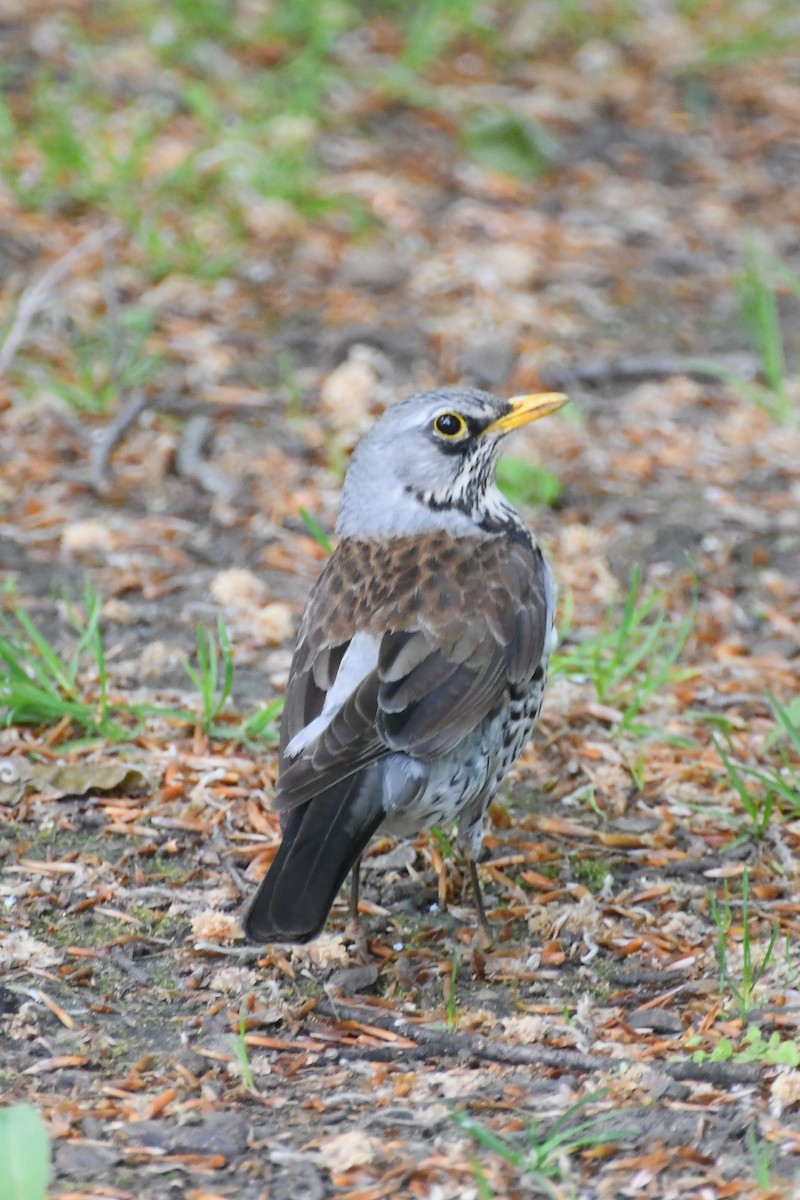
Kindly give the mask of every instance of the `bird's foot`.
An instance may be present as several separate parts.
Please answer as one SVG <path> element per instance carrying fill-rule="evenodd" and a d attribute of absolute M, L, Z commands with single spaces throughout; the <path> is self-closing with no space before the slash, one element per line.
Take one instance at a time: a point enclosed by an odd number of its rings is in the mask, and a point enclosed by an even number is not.
<path fill-rule="evenodd" d="M 491 927 L 486 919 L 483 923 L 479 921 L 472 940 L 472 947 L 479 950 L 488 951 L 494 948 L 495 941 Z"/>
<path fill-rule="evenodd" d="M 362 960 L 369 960 L 371 956 L 368 947 L 366 930 L 359 916 L 351 916 L 350 916 L 345 926 L 344 933 L 345 940 L 354 947 L 357 956 Z"/>
<path fill-rule="evenodd" d="M 493 932 L 487 917 L 478 875 L 474 860 L 470 857 L 468 861 L 468 865 L 478 924 L 473 944 L 476 948 L 489 949 L 493 947 L 494 943 Z"/>

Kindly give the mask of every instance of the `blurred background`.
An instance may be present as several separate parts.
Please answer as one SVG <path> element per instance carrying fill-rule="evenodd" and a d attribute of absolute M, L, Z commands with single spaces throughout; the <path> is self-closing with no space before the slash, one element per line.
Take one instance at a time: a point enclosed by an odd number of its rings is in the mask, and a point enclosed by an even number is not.
<path fill-rule="evenodd" d="M 292 1197 L 337 1195 L 448 1197 L 536 1194 L 629 1195 L 789 1196 L 798 1151 L 800 766 L 800 16 L 798 0 L 94 0 L 0 0 L 0 898 L 12 935 L 0 939 L 6 1092 L 44 1109 L 56 1140 L 56 1174 L 129 1199 L 132 1175 L 184 1194 Z M 275 853 L 280 835 L 270 809 L 281 698 L 302 606 L 330 548 L 341 481 L 353 443 L 384 406 L 418 389 L 461 381 L 505 395 L 558 387 L 573 403 L 510 439 L 498 477 L 536 531 L 560 583 L 560 637 L 540 725 L 488 820 L 483 882 L 499 941 L 486 957 L 475 949 L 460 864 L 443 832 L 392 848 L 384 838 L 365 860 L 362 898 L 375 967 L 346 986 L 437 1026 L 608 1055 L 609 1071 L 578 1072 L 475 1065 L 465 1050 L 429 1072 L 390 1028 L 399 1058 L 355 1062 L 367 1024 L 311 1042 L 320 973 L 351 961 L 341 937 L 329 936 L 293 967 L 281 949 L 244 948 L 237 914 Z M 606 1145 L 579 1105 L 599 1099 L 618 1114 Z M 476 1117 L 458 1129 L 452 1104 Z"/>
<path fill-rule="evenodd" d="M 197 622 L 257 601 L 262 618 L 240 628 L 240 654 L 280 683 L 296 610 L 325 553 L 311 518 L 329 535 L 351 445 L 384 405 L 418 388 L 461 381 L 508 394 L 543 386 L 566 388 L 574 402 L 564 414 L 519 436 L 500 470 L 503 485 L 534 518 L 560 569 L 578 627 L 595 624 L 634 566 L 685 595 L 687 551 L 752 636 L 784 645 L 792 640 L 753 614 L 776 602 L 774 572 L 796 576 L 798 349 L 800 302 L 800 20 L 794 0 L 526 0 L 522 2 L 181 0 L 163 3 L 0 0 L 0 274 L 0 355 L 2 551 L 10 595 L 80 588 L 88 571 L 126 645 L 118 657 L 164 679 Z M 234 566 L 256 574 L 215 584 L 219 573 Z"/>

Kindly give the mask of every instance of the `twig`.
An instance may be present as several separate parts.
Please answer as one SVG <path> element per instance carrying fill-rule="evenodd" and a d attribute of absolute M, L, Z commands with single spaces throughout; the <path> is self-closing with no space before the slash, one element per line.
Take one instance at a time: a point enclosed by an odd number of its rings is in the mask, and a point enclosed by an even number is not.
<path fill-rule="evenodd" d="M 570 1051 L 518 1045 L 461 1033 L 438 1030 L 398 1017 L 385 1017 L 371 1007 L 358 1009 L 320 999 L 316 1004 L 314 1012 L 340 1020 L 366 1021 L 371 1025 L 397 1033 L 415 1042 L 432 1057 L 466 1057 L 498 1062 L 510 1065 L 538 1065 L 560 1069 L 587 1072 L 612 1069 L 620 1060 Z"/>
<path fill-rule="evenodd" d="M 215 466 L 203 458 L 203 450 L 212 433 L 213 425 L 211 418 L 203 414 L 197 414 L 189 418 L 176 454 L 176 467 L 178 474 L 196 483 L 205 491 L 223 498 L 229 498 L 235 489 L 234 481 Z"/>
<path fill-rule="evenodd" d="M 194 952 L 211 956 L 232 958 L 244 963 L 255 963 L 264 958 L 265 954 L 265 947 L 246 946 L 242 947 L 224 946 L 218 943 L 204 940 L 198 940 L 191 945 Z"/>
<path fill-rule="evenodd" d="M 105 228 L 89 234 L 58 259 L 35 281 L 21 295 L 14 319 L 0 351 L 0 378 L 8 370 L 34 318 L 46 305 L 59 285 L 68 275 L 78 261 L 95 251 L 114 235 L 112 230 Z"/>
<path fill-rule="evenodd" d="M 113 244 L 108 240 L 104 246 L 104 256 L 102 278 L 109 334 L 108 349 L 112 390 L 122 408 L 116 418 L 98 435 L 91 448 L 88 483 L 99 496 L 107 492 L 109 473 L 109 462 L 113 450 L 147 405 L 148 401 L 142 391 L 138 389 L 129 397 L 123 381 L 123 360 L 126 350 L 120 314 L 119 296 L 115 281 L 115 258 Z"/>
<path fill-rule="evenodd" d="M 796 859 L 792 851 L 783 840 L 780 829 L 772 822 L 766 831 L 766 835 L 773 847 L 776 861 L 782 866 L 787 873 L 786 878 L 791 879 L 796 869 Z"/>
<path fill-rule="evenodd" d="M 109 460 L 114 448 L 148 404 L 148 399 L 142 391 L 135 391 L 116 418 L 105 427 L 96 441 L 91 445 L 88 482 L 95 492 L 102 494 L 107 490 Z"/>
<path fill-rule="evenodd" d="M 411 1062 L 424 1062 L 432 1057 L 431 1051 L 426 1047 L 419 1045 L 412 1047 L 387 1044 L 378 1046 L 353 1044 L 345 1045 L 327 1045 L 321 1044 L 320 1048 L 331 1058 L 341 1060 L 351 1059 L 355 1060 L 382 1063 Z M 302 1049 L 308 1049 L 305 1045 Z"/>
<path fill-rule="evenodd" d="M 762 1069 L 757 1063 L 707 1062 L 698 1063 L 686 1061 L 665 1065 L 661 1069 L 674 1080 L 698 1081 L 710 1083 L 715 1086 L 726 1087 L 738 1084 L 754 1084 L 763 1080 Z"/>
<path fill-rule="evenodd" d="M 398 1033 L 413 1041 L 431 1057 L 463 1057 L 511 1065 L 542 1066 L 559 1070 L 586 1073 L 615 1070 L 637 1065 L 633 1060 L 525 1045 L 516 1045 L 495 1039 L 437 1030 L 407 1020 L 402 1017 L 385 1017 L 371 1007 L 355 1008 L 319 998 L 313 1011 L 336 1020 L 366 1020 L 369 1024 Z M 757 1083 L 762 1077 L 762 1070 L 758 1064 L 704 1062 L 648 1063 L 673 1079 L 702 1080 L 720 1086 Z M 408 1048 L 397 1047 L 395 1057 L 400 1058 L 408 1054 Z M 390 1047 L 381 1048 L 381 1060 L 388 1060 Z M 364 1047 L 361 1057 L 372 1055 L 373 1049 Z M 350 1052 L 358 1051 L 358 1047 L 349 1047 Z"/>
<path fill-rule="evenodd" d="M 234 886 L 237 890 L 239 899 L 247 895 L 251 889 L 244 879 L 233 861 L 233 857 L 226 849 L 227 844 L 218 825 L 214 829 L 212 839 L 215 848 L 231 879 Z"/>
<path fill-rule="evenodd" d="M 610 982 L 624 987 L 666 987 L 671 984 L 688 982 L 684 971 L 667 969 L 663 971 L 645 970 L 629 970 L 621 969 L 610 972 L 608 977 Z"/>
<path fill-rule="evenodd" d="M 627 356 L 587 359 L 582 363 L 545 365 L 539 373 L 544 387 L 568 387 L 577 383 L 600 386 L 616 380 L 640 380 L 684 375 L 699 380 L 716 380 L 731 374 L 750 380 L 756 379 L 759 372 L 759 360 L 753 355 L 743 352 L 723 355 L 713 358 L 698 356 Z"/>

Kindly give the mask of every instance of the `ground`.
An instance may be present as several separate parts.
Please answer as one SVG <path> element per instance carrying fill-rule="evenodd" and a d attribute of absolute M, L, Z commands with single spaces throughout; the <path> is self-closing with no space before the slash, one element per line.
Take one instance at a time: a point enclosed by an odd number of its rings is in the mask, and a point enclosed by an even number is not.
<path fill-rule="evenodd" d="M 800 386 L 800 251 L 798 18 L 788 2 L 566 3 L 294 4 L 20 3 L 2 0 L 0 403 L 0 649 L 1 1093 L 4 1104 L 29 1102 L 45 1116 L 51 1141 L 53 1198 L 431 1197 L 792 1197 L 800 1186 L 800 767 Z M 346 893 L 320 941 L 304 949 L 246 946 L 238 917 L 279 842 L 271 812 L 277 711 L 302 604 L 325 556 L 349 449 L 383 406 L 415 389 L 465 380 L 505 395 L 558 386 L 572 404 L 510 442 L 501 480 L 535 529 L 559 580 L 561 644 L 538 731 L 492 809 L 481 870 L 495 945 L 481 946 L 464 869 L 444 830 L 409 843 L 375 842 L 364 864 L 362 949 L 346 933 Z"/>

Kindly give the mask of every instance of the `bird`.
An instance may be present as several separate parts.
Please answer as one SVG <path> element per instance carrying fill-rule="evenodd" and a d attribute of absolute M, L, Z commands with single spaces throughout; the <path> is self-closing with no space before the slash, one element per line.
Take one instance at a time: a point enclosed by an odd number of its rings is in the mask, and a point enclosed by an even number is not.
<path fill-rule="evenodd" d="M 561 408 L 568 398 L 560 393 L 537 393 L 505 399 L 463 386 L 419 392 L 387 408 L 355 448 L 343 484 L 336 531 L 338 543 L 311 592 L 299 628 L 283 706 L 274 808 L 280 815 L 282 842 L 246 913 L 244 931 L 253 943 L 307 943 L 322 933 L 337 894 L 352 870 L 351 913 L 357 920 L 360 858 L 377 831 L 403 837 L 458 822 L 456 841 L 467 863 L 480 930 L 491 940 L 476 864 L 482 847 L 484 816 L 497 788 L 525 745 L 539 716 L 555 634 L 556 589 L 553 576 L 530 529 L 496 484 L 496 467 L 505 438 L 511 432 Z"/>

